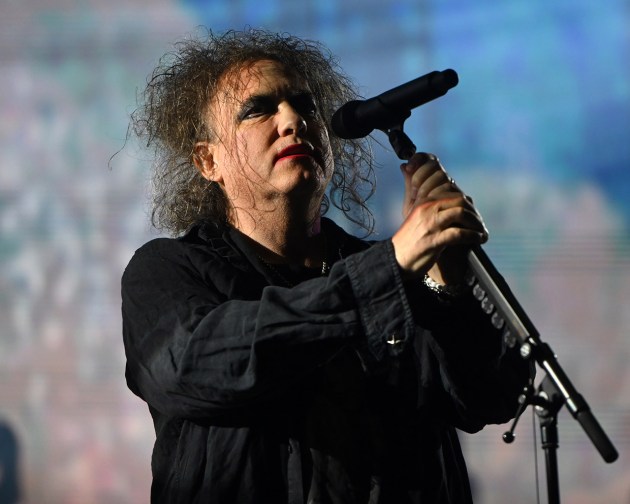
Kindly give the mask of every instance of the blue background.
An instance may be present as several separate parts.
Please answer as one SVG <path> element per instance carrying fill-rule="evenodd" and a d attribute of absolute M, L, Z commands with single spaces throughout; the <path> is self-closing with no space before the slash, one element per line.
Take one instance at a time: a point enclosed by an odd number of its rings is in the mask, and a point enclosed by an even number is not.
<path fill-rule="evenodd" d="M 150 483 L 149 459 L 154 435 L 146 406 L 126 389 L 120 326 L 119 276 L 134 250 L 157 233 L 147 225 L 149 157 L 134 141 L 125 142 L 128 116 L 149 72 L 173 42 L 204 24 L 218 31 L 251 25 L 319 40 L 330 48 L 367 98 L 436 69 L 455 68 L 461 82 L 445 96 L 415 110 L 404 127 L 419 149 L 436 153 L 463 189 L 474 197 L 492 233 L 487 251 L 577 387 L 582 392 L 621 453 L 621 461 L 606 465 L 568 413 L 560 414 L 560 480 L 563 500 L 573 503 L 627 502 L 630 497 L 630 473 L 624 461 L 630 453 L 630 312 L 626 307 L 630 294 L 630 31 L 630 3 L 620 0 L 539 2 L 330 0 L 286 1 L 54 0 L 0 0 L 0 22 L 0 414 L 19 441 L 19 481 L 25 502 L 146 502 Z M 535 454 L 540 456 L 528 412 L 519 427 L 515 444 L 506 447 L 500 440 L 504 425 L 462 439 L 479 503 L 533 502 L 535 498 Z M 378 189 L 371 203 L 377 218 L 377 237 L 388 238 L 400 222 L 401 183 L 397 160 L 391 150 L 376 145 Z"/>

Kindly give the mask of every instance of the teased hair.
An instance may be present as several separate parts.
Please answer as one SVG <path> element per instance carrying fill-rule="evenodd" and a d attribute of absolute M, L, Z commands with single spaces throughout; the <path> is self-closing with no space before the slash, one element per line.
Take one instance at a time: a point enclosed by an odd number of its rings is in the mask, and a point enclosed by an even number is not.
<path fill-rule="evenodd" d="M 226 222 L 228 212 L 228 201 L 219 185 L 202 177 L 192 162 L 195 143 L 213 140 L 213 124 L 205 124 L 207 105 L 216 93 L 222 77 L 227 73 L 247 63 L 263 59 L 276 60 L 306 80 L 327 128 L 330 132 L 330 117 L 340 105 L 358 97 L 352 84 L 339 68 L 335 58 L 321 44 L 288 35 L 252 29 L 245 31 L 231 31 L 221 34 L 205 31 L 202 36 L 186 39 L 175 44 L 175 50 L 163 56 L 150 76 L 131 119 L 132 130 L 155 152 L 155 163 L 152 180 L 152 224 L 177 236 L 202 220 Z M 366 139 L 344 140 L 331 133 L 330 139 L 334 160 L 334 171 L 327 196 L 322 201 L 322 214 L 326 213 L 331 203 L 351 221 L 363 228 L 368 236 L 374 229 L 374 219 L 365 202 L 375 190 L 375 178 L 372 153 Z"/>

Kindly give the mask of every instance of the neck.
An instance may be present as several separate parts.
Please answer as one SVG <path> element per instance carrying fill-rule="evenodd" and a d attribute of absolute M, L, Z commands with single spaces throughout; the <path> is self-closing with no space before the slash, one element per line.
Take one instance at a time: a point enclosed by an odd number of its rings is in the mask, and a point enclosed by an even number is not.
<path fill-rule="evenodd" d="M 259 249 L 258 254 L 266 261 L 270 263 L 283 263 L 298 264 L 311 267 L 319 267 L 325 258 L 324 243 L 320 228 L 319 204 L 316 211 L 309 212 L 305 215 L 299 212 L 281 211 L 277 208 L 272 211 L 264 212 L 244 211 L 234 212 L 233 225 L 252 240 Z"/>

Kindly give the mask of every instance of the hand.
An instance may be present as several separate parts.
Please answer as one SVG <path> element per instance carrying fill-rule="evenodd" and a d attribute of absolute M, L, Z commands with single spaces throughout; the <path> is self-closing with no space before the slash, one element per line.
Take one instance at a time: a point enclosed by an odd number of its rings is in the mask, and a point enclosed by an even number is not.
<path fill-rule="evenodd" d="M 448 175 L 434 154 L 418 153 L 401 166 L 405 184 L 405 192 L 403 204 L 403 216 L 405 220 L 392 239 L 397 261 L 406 277 L 416 278 L 427 273 L 439 283 L 461 283 L 466 270 L 466 254 L 469 246 L 486 242 L 488 238 L 488 232 L 479 213 L 474 206 L 471 198 L 465 195 Z"/>

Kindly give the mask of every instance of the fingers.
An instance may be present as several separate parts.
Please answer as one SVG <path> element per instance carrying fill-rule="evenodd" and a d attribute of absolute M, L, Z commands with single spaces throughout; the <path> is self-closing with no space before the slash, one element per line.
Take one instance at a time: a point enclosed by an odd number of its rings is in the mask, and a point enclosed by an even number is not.
<path fill-rule="evenodd" d="M 404 215 L 406 215 L 412 206 L 420 202 L 427 197 L 436 197 L 437 195 L 452 192 L 461 192 L 446 172 L 435 155 L 427 153 L 417 153 L 408 162 L 401 165 L 401 169 L 404 175 L 405 187 L 405 198 L 403 206 Z"/>
<path fill-rule="evenodd" d="M 397 261 L 403 270 L 413 276 L 424 273 L 439 262 L 440 268 L 449 270 L 458 268 L 453 266 L 457 261 L 447 261 L 445 251 L 465 250 L 468 246 L 485 243 L 488 239 L 488 231 L 471 198 L 465 195 L 445 170 L 436 156 L 428 153 L 418 153 L 401 166 L 405 184 L 405 198 L 403 204 L 403 215 L 406 220 L 392 238 Z M 447 276 L 452 272 L 446 271 Z"/>
<path fill-rule="evenodd" d="M 462 195 L 458 195 L 448 198 L 425 202 L 412 212 L 410 219 L 416 218 L 418 222 L 429 223 L 428 229 L 434 232 L 444 231 L 450 228 L 472 232 L 478 234 L 480 239 L 485 242 L 488 236 L 488 231 L 480 215 L 472 204 Z"/>
<path fill-rule="evenodd" d="M 438 259 L 444 250 L 451 247 L 472 245 L 484 243 L 488 238 L 488 232 L 480 216 L 472 204 L 461 194 L 457 194 L 451 197 L 435 199 L 428 199 L 412 208 L 404 223 L 392 239 L 398 263 L 405 272 L 416 274 L 425 273 Z"/>
<path fill-rule="evenodd" d="M 405 182 L 409 184 L 412 190 L 417 191 L 426 181 L 431 175 L 437 172 L 443 171 L 436 156 L 425 153 L 417 153 L 406 163 L 401 164 L 401 168 L 405 176 Z"/>
<path fill-rule="evenodd" d="M 488 232 L 483 222 L 476 211 L 457 206 L 439 211 L 437 219 L 440 232 L 448 233 L 448 237 L 452 240 L 447 243 L 443 243 L 443 245 L 458 245 L 484 243 L 488 240 Z"/>

